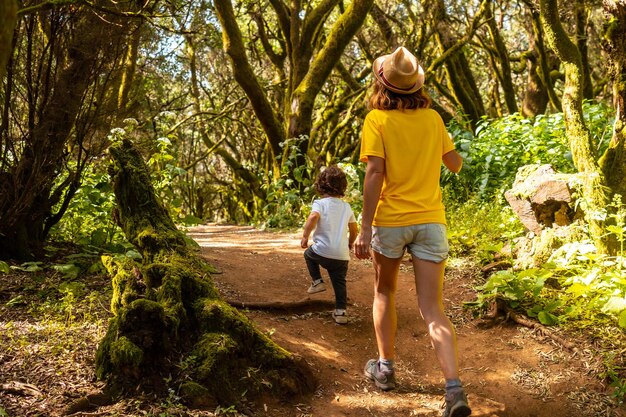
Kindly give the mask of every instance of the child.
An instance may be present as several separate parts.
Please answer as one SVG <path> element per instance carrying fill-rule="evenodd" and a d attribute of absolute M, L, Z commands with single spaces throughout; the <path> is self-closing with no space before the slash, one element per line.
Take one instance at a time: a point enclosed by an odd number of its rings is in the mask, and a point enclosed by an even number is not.
<path fill-rule="evenodd" d="M 346 305 L 347 301 L 346 276 L 350 257 L 349 253 L 358 233 L 358 229 L 355 217 L 349 204 L 341 200 L 347 187 L 347 181 L 345 173 L 338 166 L 329 166 L 320 173 L 315 183 L 315 189 L 321 198 L 314 200 L 311 213 L 306 221 L 301 242 L 301 247 L 306 249 L 304 256 L 312 279 L 312 283 L 307 292 L 313 294 L 326 290 L 320 271 L 320 266 L 327 270 L 335 293 L 335 310 L 332 315 L 336 323 L 341 324 L 347 323 Z M 315 228 L 312 247 L 308 247 L 308 237 Z"/>

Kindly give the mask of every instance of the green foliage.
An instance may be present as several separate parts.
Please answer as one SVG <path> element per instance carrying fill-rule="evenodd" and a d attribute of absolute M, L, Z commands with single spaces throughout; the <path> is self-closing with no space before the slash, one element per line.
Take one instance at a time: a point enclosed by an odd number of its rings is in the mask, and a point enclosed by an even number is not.
<path fill-rule="evenodd" d="M 312 163 L 308 158 L 303 158 L 298 145 L 302 141 L 308 140 L 305 136 L 298 139 L 288 140 L 284 145 L 287 157 L 281 166 L 281 177 L 265 186 L 266 194 L 266 200 L 262 210 L 262 217 L 258 221 L 269 228 L 285 228 L 301 226 L 309 214 L 312 200 L 317 197 L 313 185 L 315 181 Z M 346 173 L 348 184 L 343 200 L 350 204 L 355 214 L 358 215 L 362 209 L 362 196 L 361 191 L 364 172 L 362 167 L 345 162 L 336 164 Z M 307 161 L 302 164 L 298 161 Z"/>
<path fill-rule="evenodd" d="M 81 186 L 72 200 L 63 218 L 52 230 L 52 237 L 57 240 L 70 241 L 82 246 L 105 249 L 117 252 L 125 250 L 125 245 L 121 231 L 113 221 L 112 214 L 115 203 L 115 199 L 109 179 L 102 164 L 94 164 L 85 169 Z"/>
<path fill-rule="evenodd" d="M 512 244 L 512 240 L 524 233 L 524 229 L 510 208 L 501 199 L 495 198 L 487 204 L 477 198 L 473 198 L 467 201 L 457 201 L 455 196 L 450 194 L 450 188 L 445 188 L 444 196 L 448 226 L 448 238 L 450 246 L 450 252 L 452 256 L 461 256 L 469 254 L 475 256 L 480 264 L 491 262 L 493 258 L 506 244 Z"/>
<path fill-rule="evenodd" d="M 309 161 L 300 153 L 299 144 L 303 141 L 307 141 L 307 136 L 288 140 L 282 144 L 284 151 L 285 159 L 281 164 L 280 178 L 264 185 L 266 196 L 266 200 L 261 212 L 260 222 L 269 228 L 287 228 L 299 225 L 308 214 L 307 204 L 314 192 L 312 186 L 314 182 L 313 174 L 314 170 Z"/>
<path fill-rule="evenodd" d="M 550 115 L 539 115 L 533 119 L 525 118 L 518 114 L 511 115 L 496 119 L 483 119 L 479 123 L 475 133 L 469 132 L 460 122 L 452 121 L 447 128 L 454 139 L 457 149 L 464 159 L 464 166 L 458 176 L 443 170 L 442 183 L 452 188 L 461 200 L 476 194 L 482 198 L 490 197 L 502 190 L 510 188 L 519 167 L 530 164 L 552 164 L 558 172 L 570 173 L 575 171 L 565 131 L 562 112 Z M 585 102 L 584 112 L 594 143 L 600 153 L 605 149 L 611 136 L 613 111 L 607 105 Z"/>

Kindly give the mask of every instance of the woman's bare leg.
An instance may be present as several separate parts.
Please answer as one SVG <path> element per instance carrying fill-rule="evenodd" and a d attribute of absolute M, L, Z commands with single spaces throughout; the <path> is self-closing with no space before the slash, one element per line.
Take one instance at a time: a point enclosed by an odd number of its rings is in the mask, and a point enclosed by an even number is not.
<path fill-rule="evenodd" d="M 373 314 L 373 319 L 379 353 L 380 357 L 389 360 L 395 359 L 395 340 L 397 324 L 397 319 L 395 301 L 395 297 L 397 285 L 397 280 L 400 263 L 402 258 L 395 259 L 386 257 L 376 252 L 372 251 L 376 277 L 374 291 Z"/>
<path fill-rule="evenodd" d="M 425 321 L 439 362 L 446 380 L 459 379 L 456 337 L 453 325 L 445 314 L 443 304 L 443 286 L 445 261 L 438 263 L 426 261 L 413 257 L 413 262 L 419 308 L 422 316 Z"/>

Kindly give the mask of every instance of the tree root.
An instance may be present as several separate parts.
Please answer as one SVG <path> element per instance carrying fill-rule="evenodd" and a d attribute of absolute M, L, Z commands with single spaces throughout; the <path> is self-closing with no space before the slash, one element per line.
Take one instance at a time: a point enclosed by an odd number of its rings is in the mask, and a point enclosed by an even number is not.
<path fill-rule="evenodd" d="M 575 350 L 576 346 L 575 344 L 565 339 L 541 324 L 521 315 L 509 308 L 507 308 L 506 313 L 507 313 L 507 317 L 511 319 L 516 323 L 535 330 L 542 335 L 547 337 L 551 339 L 560 345 L 571 351 Z"/>
<path fill-rule="evenodd" d="M 97 409 L 99 407 L 110 405 L 116 402 L 112 394 L 106 392 L 98 391 L 79 398 L 69 405 L 67 407 L 63 412 L 63 416 L 81 415 L 85 415 L 86 412 Z M 95 415 L 100 415 L 100 413 L 96 413 Z"/>
<path fill-rule="evenodd" d="M 242 309 L 259 310 L 299 310 L 303 309 L 310 310 L 322 310 L 334 308 L 335 304 L 333 300 L 323 300 L 317 299 L 305 298 L 298 301 L 278 302 L 253 301 L 251 302 L 225 299 L 226 302 L 233 307 Z"/>
<path fill-rule="evenodd" d="M 504 317 L 505 320 L 511 320 L 516 323 L 525 327 L 536 330 L 540 334 L 549 338 L 563 347 L 571 351 L 576 351 L 576 344 L 567 340 L 546 327 L 540 323 L 528 318 L 508 307 L 504 301 L 497 298 L 491 305 L 489 311 L 484 314 L 483 318 L 491 320 L 495 320 L 499 317 Z"/>
<path fill-rule="evenodd" d="M 35 386 L 31 384 L 28 384 L 15 381 L 6 383 L 0 384 L 0 390 L 5 392 L 25 396 L 33 396 L 37 397 L 42 395 L 41 391 Z"/>

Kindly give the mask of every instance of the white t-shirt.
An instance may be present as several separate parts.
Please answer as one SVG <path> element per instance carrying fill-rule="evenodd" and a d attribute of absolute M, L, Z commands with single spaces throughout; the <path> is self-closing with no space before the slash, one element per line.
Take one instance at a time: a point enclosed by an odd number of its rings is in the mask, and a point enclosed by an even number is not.
<path fill-rule="evenodd" d="M 356 223 L 355 217 L 349 204 L 338 198 L 332 197 L 321 198 L 314 200 L 311 210 L 320 214 L 313 236 L 313 241 L 312 250 L 319 255 L 331 259 L 346 260 L 350 259 L 349 252 L 348 223 Z"/>

